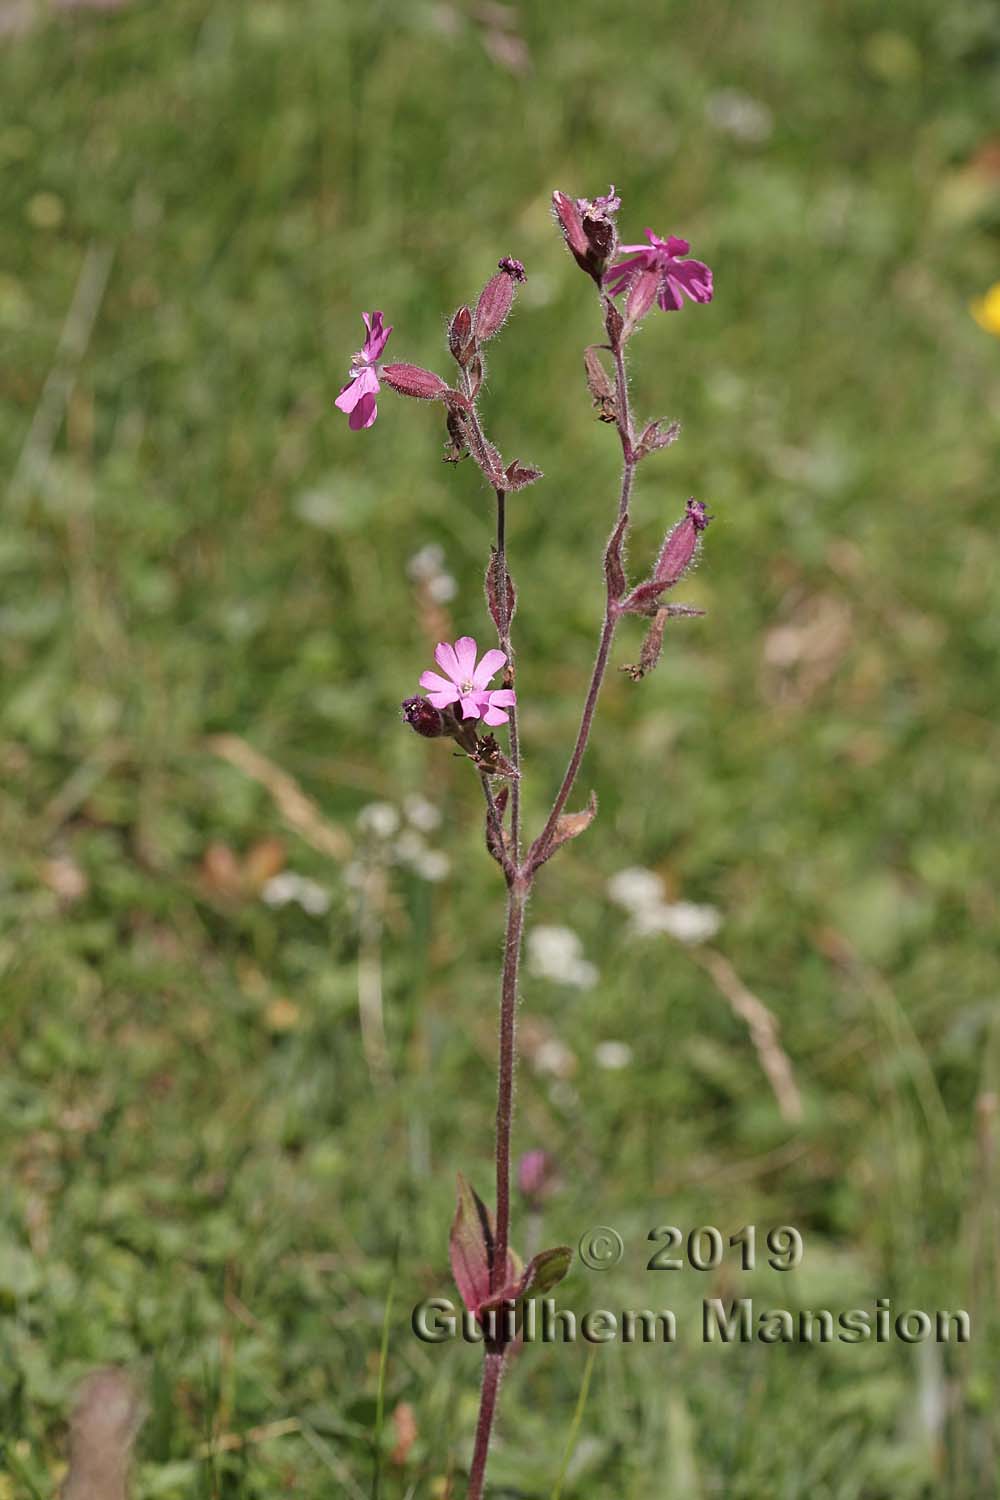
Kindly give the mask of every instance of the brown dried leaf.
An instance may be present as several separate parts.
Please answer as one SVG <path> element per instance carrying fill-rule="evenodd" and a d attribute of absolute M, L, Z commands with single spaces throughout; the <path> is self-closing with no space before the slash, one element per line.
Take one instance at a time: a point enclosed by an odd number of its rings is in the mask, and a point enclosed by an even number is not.
<path fill-rule="evenodd" d="M 617 421 L 617 408 L 614 384 L 605 369 L 598 353 L 599 346 L 591 345 L 584 350 L 584 359 L 588 389 L 600 421 L 613 422 Z"/>
<path fill-rule="evenodd" d="M 596 794 L 592 791 L 585 809 L 571 813 L 563 813 L 557 821 L 553 836 L 554 847 L 577 837 L 589 827 L 596 815 L 598 806 Z"/>

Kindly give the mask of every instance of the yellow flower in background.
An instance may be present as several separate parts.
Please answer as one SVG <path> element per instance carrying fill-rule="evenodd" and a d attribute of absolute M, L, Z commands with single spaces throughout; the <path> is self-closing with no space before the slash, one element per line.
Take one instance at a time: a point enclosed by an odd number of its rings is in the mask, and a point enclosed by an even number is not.
<path fill-rule="evenodd" d="M 1000 336 L 1000 281 L 992 285 L 982 299 L 977 299 L 970 304 L 970 310 L 975 320 L 982 328 L 996 336 Z"/>

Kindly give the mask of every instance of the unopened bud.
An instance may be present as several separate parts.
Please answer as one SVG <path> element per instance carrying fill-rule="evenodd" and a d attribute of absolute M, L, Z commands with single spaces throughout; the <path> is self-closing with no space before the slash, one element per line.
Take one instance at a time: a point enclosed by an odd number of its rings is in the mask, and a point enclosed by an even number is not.
<path fill-rule="evenodd" d="M 448 341 L 450 351 L 458 364 L 464 367 L 474 350 L 471 309 L 466 305 L 462 305 L 454 315 L 448 328 Z"/>
<path fill-rule="evenodd" d="M 422 737 L 433 738 L 442 736 L 446 731 L 444 716 L 425 697 L 415 696 L 403 701 L 401 707 L 403 721 Z"/>
<path fill-rule="evenodd" d="M 441 399 L 448 390 L 448 384 L 433 372 L 409 363 L 396 363 L 382 366 L 381 376 L 389 386 L 399 394 L 420 399 Z"/>
<path fill-rule="evenodd" d="M 711 518 L 704 503 L 693 499 L 688 499 L 685 516 L 668 534 L 664 542 L 651 578 L 635 588 L 621 604 L 622 612 L 651 615 L 655 614 L 660 596 L 668 589 L 674 586 L 689 567 L 697 551 L 701 532 L 707 527 Z"/>
<path fill-rule="evenodd" d="M 475 334 L 478 341 L 485 342 L 497 333 L 509 314 L 514 296 L 515 284 L 527 279 L 522 263 L 510 257 L 504 257 L 499 263 L 499 271 L 487 283 L 479 297 L 474 320 Z"/>
<path fill-rule="evenodd" d="M 671 531 L 666 538 L 655 568 L 652 581 L 664 589 L 671 587 L 676 583 L 689 566 L 695 554 L 701 532 L 707 527 L 710 518 L 704 503 L 691 498 L 687 503 L 685 516 Z"/>

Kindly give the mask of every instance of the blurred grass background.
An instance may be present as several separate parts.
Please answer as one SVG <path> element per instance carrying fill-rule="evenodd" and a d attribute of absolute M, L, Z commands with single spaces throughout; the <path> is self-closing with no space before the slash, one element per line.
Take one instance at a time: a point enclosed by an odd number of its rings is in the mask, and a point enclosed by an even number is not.
<path fill-rule="evenodd" d="M 479 788 L 444 746 L 417 741 L 397 720 L 439 633 L 490 635 L 480 587 L 491 509 L 473 468 L 441 464 L 440 412 L 385 395 L 377 427 L 357 436 L 331 407 L 370 307 L 396 325 L 389 355 L 445 369 L 443 318 L 512 253 L 530 276 L 490 365 L 488 423 L 502 449 L 547 471 L 510 505 L 529 819 L 542 814 L 571 739 L 600 617 L 599 555 L 617 487 L 616 439 L 591 415 L 579 356 L 600 334 L 595 301 L 550 224 L 550 190 L 622 193 L 622 237 L 681 231 L 717 273 L 714 305 L 648 320 L 631 358 L 639 412 L 683 420 L 682 440 L 639 472 L 635 571 L 694 492 L 716 513 L 703 564 L 682 592 L 709 612 L 671 633 L 658 673 L 637 687 L 612 674 L 580 786 L 599 793 L 599 820 L 540 880 L 532 920 L 572 928 L 601 977 L 591 989 L 527 976 L 516 1149 L 546 1145 L 562 1168 L 544 1235 L 572 1243 L 593 1223 L 615 1224 L 627 1245 L 617 1271 L 573 1271 L 560 1299 L 575 1307 L 673 1306 L 682 1331 L 674 1349 L 601 1348 L 565 1497 L 984 1497 L 997 1493 L 998 1122 L 996 477 L 1000 443 L 1000 346 L 967 310 L 1000 275 L 1000 18 L 994 4 L 775 0 L 523 4 L 203 0 L 0 10 L 0 484 L 0 1160 L 0 1496 L 51 1495 L 62 1471 L 66 1406 L 82 1371 L 101 1361 L 136 1363 L 149 1383 L 137 1497 L 438 1496 L 461 1491 L 477 1403 L 478 1349 L 418 1344 L 408 1318 L 418 1296 L 452 1294 L 445 1249 L 458 1168 L 489 1194 L 501 888 L 482 846 Z M 748 1294 L 761 1306 L 969 1308 L 972 1345 L 705 1348 L 698 1339 L 700 1298 Z M 605 885 L 626 864 L 655 869 L 669 894 L 719 909 L 718 951 L 776 1016 L 804 1104 L 801 1121 L 783 1119 L 748 1035 L 693 948 L 633 935 Z M 508 1376 L 493 1472 L 498 1496 L 551 1494 L 588 1351 L 533 1349 Z M 807 1248 L 799 1271 L 646 1274 L 653 1225 L 797 1225 Z M 381 1326 L 392 1285 L 383 1435 L 375 1440 Z M 421 585 L 410 560 L 431 546 L 456 587 Z M 638 652 L 626 628 L 616 664 Z"/>

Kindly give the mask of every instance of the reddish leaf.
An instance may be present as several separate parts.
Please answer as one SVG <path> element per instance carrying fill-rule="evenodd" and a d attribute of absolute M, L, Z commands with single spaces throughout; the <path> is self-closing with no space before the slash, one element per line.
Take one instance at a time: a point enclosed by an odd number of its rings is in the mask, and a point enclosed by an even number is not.
<path fill-rule="evenodd" d="M 457 1207 L 451 1228 L 449 1250 L 452 1273 L 463 1301 L 470 1311 L 476 1312 L 489 1296 L 494 1240 L 493 1225 L 487 1209 L 463 1176 L 459 1173 Z"/>
<path fill-rule="evenodd" d="M 605 555 L 605 573 L 609 597 L 616 602 L 621 599 L 627 587 L 627 583 L 622 560 L 623 539 L 629 522 L 629 517 L 627 511 L 619 520 L 609 540 Z"/>
<path fill-rule="evenodd" d="M 605 304 L 605 325 L 613 352 L 619 348 L 624 325 L 622 316 L 614 302 L 608 297 Z"/>
<path fill-rule="evenodd" d="M 498 631 L 502 636 L 508 631 L 516 609 L 516 592 L 509 571 L 504 567 L 504 581 L 500 580 L 499 553 L 491 546 L 491 556 L 487 568 L 485 581 L 487 602 L 490 614 Z M 506 619 L 502 606 L 506 603 Z M 504 583 L 506 587 L 506 595 L 504 591 Z"/>
<path fill-rule="evenodd" d="M 490 1301 L 490 1287 L 495 1238 L 493 1219 L 485 1205 L 462 1175 L 458 1174 L 458 1196 L 455 1216 L 451 1228 L 449 1252 L 452 1271 L 462 1299 L 468 1309 L 477 1315 Z M 508 1251 L 504 1282 L 509 1286 L 516 1285 L 521 1275 L 520 1264 L 512 1252 Z"/>
<path fill-rule="evenodd" d="M 515 460 L 506 467 L 505 474 L 505 488 L 510 492 L 516 491 L 528 486 L 543 477 L 542 470 L 521 463 Z"/>

